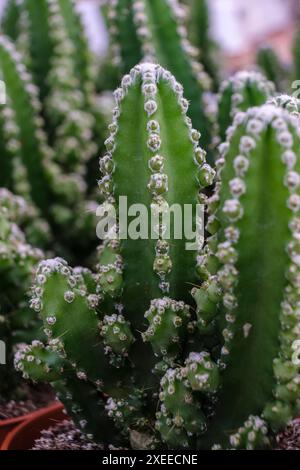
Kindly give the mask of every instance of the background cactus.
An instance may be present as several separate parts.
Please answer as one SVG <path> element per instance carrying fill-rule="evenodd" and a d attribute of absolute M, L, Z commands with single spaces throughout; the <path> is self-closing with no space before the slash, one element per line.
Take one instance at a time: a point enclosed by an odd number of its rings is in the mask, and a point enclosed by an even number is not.
<path fill-rule="evenodd" d="M 210 14 L 207 0 L 182 0 L 188 7 L 188 15 L 187 27 L 191 43 L 199 49 L 200 55 L 199 59 L 203 65 L 205 70 L 212 80 L 215 90 L 217 90 L 219 86 L 219 78 L 220 72 L 217 65 L 217 57 L 219 56 L 217 44 L 212 39 L 210 33 Z"/>
<path fill-rule="evenodd" d="M 224 81 L 221 85 L 218 97 L 218 117 L 219 137 L 221 142 L 225 142 L 227 129 L 231 126 L 235 114 L 239 111 L 245 111 L 250 107 L 263 105 L 269 97 L 275 94 L 275 89 L 274 84 L 266 79 L 262 74 L 255 72 L 242 71 L 235 74 L 235 75 Z"/>
<path fill-rule="evenodd" d="M 40 325 L 34 313 L 29 307 L 28 300 L 28 291 L 32 281 L 33 269 L 37 262 L 42 259 L 44 253 L 27 243 L 25 236 L 19 226 L 25 226 L 32 215 L 32 210 L 22 198 L 13 196 L 7 189 L 0 188 L 0 278 L 1 282 L 0 297 L 0 306 L 1 310 L 0 321 L 0 339 L 5 342 L 7 366 L 0 365 L 0 401 L 5 397 L 13 399 L 19 379 L 13 368 L 13 348 L 16 343 L 30 340 L 39 336 Z"/>
<path fill-rule="evenodd" d="M 1 105 L 2 117 L 0 124 L 3 137 L 2 143 L 1 170 L 1 184 L 26 198 L 29 202 L 34 204 L 42 217 L 48 221 L 57 242 L 57 250 L 63 249 L 66 244 L 72 249 L 72 242 L 77 246 L 76 237 L 80 234 L 84 236 L 81 240 L 83 252 L 91 247 L 91 243 L 96 237 L 91 238 L 91 230 L 93 226 L 94 216 L 90 210 L 95 206 L 87 200 L 86 184 L 82 175 L 73 172 L 62 163 L 53 149 L 48 143 L 48 139 L 44 129 L 44 121 L 41 115 L 41 106 L 38 95 L 38 90 L 32 82 L 31 77 L 22 61 L 22 57 L 11 42 L 6 37 L 0 37 L 0 74 L 6 85 L 6 104 Z M 75 215 L 75 220 L 72 224 L 72 231 L 61 230 L 62 227 L 67 227 Z"/>
<path fill-rule="evenodd" d="M 281 91 L 285 90 L 287 87 L 287 80 L 288 72 L 281 63 L 279 58 L 271 46 L 265 46 L 260 48 L 257 54 L 257 63 L 260 68 L 262 72 L 268 80 L 275 84 L 276 90 Z"/>
<path fill-rule="evenodd" d="M 193 302 L 189 296 L 190 283 L 198 282 L 192 273 L 195 266 L 195 252 L 189 257 L 182 246 L 161 240 L 154 242 L 129 240 L 108 242 L 100 249 L 97 275 L 81 269 L 72 270 L 61 258 L 40 263 L 31 305 L 41 313 L 48 337 L 48 346 L 35 343 L 17 354 L 16 367 L 35 379 L 50 380 L 56 387 L 59 382 L 62 400 L 69 389 L 67 360 L 72 363 L 74 375 L 70 395 L 79 423 L 86 413 L 85 406 L 77 401 L 78 393 L 75 383 L 81 380 L 86 387 L 97 388 L 110 397 L 100 401 L 99 417 L 108 416 L 121 433 L 117 436 L 129 439 L 133 447 L 139 441 L 141 447 L 167 445 L 171 448 L 186 447 L 252 449 L 270 447 L 275 432 L 298 413 L 299 361 L 294 361 L 293 343 L 299 336 L 298 293 L 298 243 L 300 199 L 299 150 L 299 118 L 280 106 L 266 105 L 237 113 L 217 163 L 218 179 L 214 194 L 208 198 L 207 243 L 197 256 L 197 271 L 204 283 L 191 291 L 197 308 L 194 318 Z M 194 165 L 192 155 L 204 155 L 193 140 L 194 131 L 182 115 L 182 92 L 173 78 L 158 66 L 144 64 L 132 70 L 115 94 L 118 105 L 115 111 L 116 120 L 111 127 L 112 135 L 108 141 L 108 153 L 100 163 L 108 172 L 99 186 L 111 202 L 125 193 L 132 203 L 143 200 L 149 208 L 152 199 L 164 198 L 171 203 L 170 192 L 179 201 L 175 183 L 177 174 L 175 161 L 169 174 L 171 155 L 184 148 L 185 158 L 175 160 L 186 165 Z M 164 120 L 170 105 L 181 129 L 180 141 L 174 149 L 168 146 L 172 129 Z M 139 174 L 135 187 L 129 186 L 127 155 L 138 155 L 135 166 Z M 99 423 L 89 417 L 84 423 L 87 432 L 99 437 Z M 200 181 L 212 182 L 213 171 L 203 163 Z M 161 161 L 165 167 L 154 179 L 160 184 L 154 185 L 150 170 Z M 131 109 L 144 110 L 136 118 L 141 126 L 127 118 Z M 195 187 L 192 201 L 195 205 L 197 190 L 192 178 L 189 182 L 188 198 Z M 66 376 L 63 386 L 56 373 L 57 363 Z M 140 192 L 139 186 L 150 177 L 149 192 Z M 148 303 L 145 317 L 149 325 L 146 330 L 143 315 Z M 277 190 L 270 199 L 268 195 L 276 185 Z M 186 145 L 192 150 L 189 160 Z M 148 342 L 152 347 L 154 355 L 147 348 Z M 152 157 L 158 152 L 163 158 Z M 87 334 L 82 340 L 83 327 Z M 89 406 L 97 406 L 90 399 Z M 76 348 L 81 337 L 81 348 Z"/>
<path fill-rule="evenodd" d="M 168 69 L 184 87 L 186 91 L 186 97 L 190 102 L 189 115 L 192 119 L 194 125 L 203 135 L 203 143 L 208 153 L 208 160 L 212 162 L 211 146 L 212 141 L 210 117 L 207 109 L 206 92 L 210 90 L 210 79 L 203 67 L 197 60 L 199 54 L 197 49 L 190 44 L 187 38 L 187 31 L 185 27 L 185 9 L 175 0 L 119 0 L 108 1 L 109 8 L 108 15 L 111 38 L 111 46 L 115 62 L 123 75 L 128 73 L 133 66 L 142 60 L 160 63 L 164 67 Z"/>
<path fill-rule="evenodd" d="M 208 202 L 211 218 L 217 217 L 220 225 L 219 232 L 211 237 L 203 254 L 204 266 L 211 256 L 216 257 L 220 264 L 219 268 L 211 272 L 201 289 L 194 293 L 198 306 L 198 317 L 203 334 L 212 337 L 219 334 L 223 336 L 222 347 L 219 354 L 222 386 L 218 403 L 208 434 L 208 441 L 225 444 L 229 430 L 236 429 L 230 438 L 231 447 L 252 449 L 267 444 L 267 424 L 275 431 L 298 413 L 298 395 L 299 367 L 293 363 L 293 341 L 299 337 L 299 318 L 297 308 L 297 257 L 296 253 L 299 209 L 299 118 L 278 107 L 267 105 L 260 108 L 251 108 L 245 113 L 238 113 L 218 163 L 220 178 L 215 194 Z M 223 289 L 222 301 L 214 311 L 212 306 L 214 302 L 209 291 L 216 281 Z M 276 184 L 276 193 L 272 192 L 272 199 L 266 195 Z M 250 383 L 255 387 L 255 394 L 251 388 Z"/>

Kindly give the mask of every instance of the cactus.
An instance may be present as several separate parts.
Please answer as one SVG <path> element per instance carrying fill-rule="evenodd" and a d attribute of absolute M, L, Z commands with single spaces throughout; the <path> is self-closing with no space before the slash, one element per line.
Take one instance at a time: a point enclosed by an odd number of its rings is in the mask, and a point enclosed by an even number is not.
<path fill-rule="evenodd" d="M 281 63 L 279 58 L 276 54 L 272 47 L 266 46 L 260 48 L 257 54 L 257 63 L 260 68 L 262 72 L 268 80 L 274 83 L 277 90 L 279 91 L 283 91 L 285 87 L 286 75 L 287 75 L 286 71 Z"/>
<path fill-rule="evenodd" d="M 237 73 L 233 76 L 222 83 L 219 94 L 218 101 L 218 117 L 219 135 L 221 142 L 225 142 L 227 129 L 231 126 L 234 116 L 239 111 L 245 111 L 250 107 L 263 105 L 270 96 L 274 95 L 275 91 L 274 84 L 266 79 L 264 76 L 257 72 L 251 72 L 243 71 Z"/>
<path fill-rule="evenodd" d="M 91 233 L 94 221 L 94 202 L 85 199 L 86 195 L 86 184 L 82 176 L 67 170 L 49 145 L 47 137 L 44 131 L 44 121 L 41 115 L 41 106 L 38 96 L 38 90 L 32 82 L 31 77 L 23 63 L 22 58 L 13 45 L 7 38 L 1 37 L 0 42 L 0 74 L 6 85 L 7 104 L 1 106 L 0 131 L 3 137 L 2 144 L 3 148 L 1 163 L 1 184 L 16 193 L 24 197 L 30 204 L 34 204 L 38 212 L 39 217 L 43 217 L 49 224 L 56 243 L 56 249 L 65 254 L 65 248 L 72 258 L 80 246 L 79 255 L 90 249 L 91 243 L 95 244 L 96 236 Z"/>
<path fill-rule="evenodd" d="M 60 198 L 63 204 L 69 199 L 73 198 L 76 193 L 80 194 L 80 182 L 78 178 L 59 175 L 60 172 L 54 162 L 54 156 L 52 151 L 47 144 L 47 138 L 42 129 L 43 123 L 42 119 L 39 115 L 40 110 L 40 106 L 37 89 L 31 82 L 31 78 L 22 62 L 21 57 L 12 44 L 3 36 L 0 40 L 0 65 L 1 75 L 6 85 L 6 91 L 15 119 L 15 127 L 14 131 L 18 133 L 19 137 L 19 151 L 21 155 L 23 165 L 26 169 L 26 173 L 30 184 L 30 194 L 33 201 L 44 215 L 51 215 L 49 204 Z M 65 184 L 65 190 L 61 185 Z"/>
<path fill-rule="evenodd" d="M 84 175 L 86 170 L 86 163 L 97 151 L 97 147 L 92 143 L 95 124 L 95 120 L 91 112 L 93 97 L 93 78 L 91 70 L 91 63 L 81 25 L 71 0 L 42 0 L 38 3 L 31 0 L 24 0 L 22 4 L 22 32 L 17 44 L 26 58 L 27 65 L 32 72 L 35 83 L 38 87 L 50 143 L 55 150 L 61 164 L 66 171 L 75 172 Z"/>
<path fill-rule="evenodd" d="M 300 56 L 299 52 L 300 42 L 300 30 L 298 27 L 298 31 L 296 31 L 293 48 L 292 52 L 293 54 L 293 66 L 292 73 L 294 80 L 299 80 L 300 74 Z"/>
<path fill-rule="evenodd" d="M 202 258 L 203 273 L 207 280 L 200 289 L 193 292 L 198 305 L 197 313 L 200 328 L 207 339 L 223 336 L 219 356 L 222 385 L 218 402 L 205 442 L 226 446 L 226 437 L 231 430 L 235 430 L 230 437 L 230 445 L 234 448 L 258 448 L 266 446 L 273 433 L 299 412 L 298 392 L 299 372 L 298 360 L 294 360 L 293 341 L 299 337 L 299 318 L 297 308 L 297 254 L 298 214 L 300 206 L 299 187 L 299 119 L 280 107 L 265 105 L 236 115 L 227 143 L 221 147 L 222 154 L 217 164 L 220 181 L 212 198 L 208 201 L 210 226 L 217 218 L 220 228 L 217 233 L 213 230 Z M 210 294 L 216 283 L 222 288 L 222 301 L 218 305 Z M 276 187 L 276 191 L 270 199 L 267 193 Z M 209 261 L 211 257 L 217 259 L 219 267 Z"/>
<path fill-rule="evenodd" d="M 107 442 L 113 438 L 130 440 L 132 446 L 153 447 L 159 444 L 159 434 L 153 431 L 158 397 L 160 379 L 168 365 L 179 361 L 194 331 L 194 321 L 191 308 L 190 285 L 197 283 L 196 266 L 196 251 L 185 251 L 185 239 L 163 240 L 161 229 L 156 240 L 107 240 L 99 251 L 99 261 L 95 275 L 84 269 L 73 269 L 62 259 L 43 261 L 38 268 L 31 306 L 41 314 L 48 339 L 48 346 L 34 344 L 19 352 L 16 358 L 16 367 L 36 380 L 51 381 L 59 390 L 61 398 L 78 423 L 85 423 L 85 431 Z M 171 74 L 158 65 L 144 64 L 137 66 L 123 78 L 121 87 L 115 91 L 117 105 L 114 111 L 114 120 L 110 127 L 111 136 L 106 140 L 107 152 L 100 164 L 104 176 L 98 184 L 108 202 L 118 201 L 119 196 L 127 195 L 128 205 L 142 203 L 149 209 L 157 202 L 161 208 L 165 203 L 197 206 L 199 189 L 202 202 L 204 187 L 213 184 L 214 172 L 205 162 L 205 152 L 198 147 L 199 132 L 194 130 L 185 114 L 189 104 L 183 96 L 183 89 Z M 197 403 L 183 406 L 186 419 L 195 413 L 195 423 L 190 427 L 196 436 L 202 429 L 196 430 L 196 422 L 203 424 L 203 416 Z M 80 396 L 79 386 L 85 387 L 90 396 L 88 406 Z M 57 354 L 60 373 L 55 375 L 52 355 L 48 361 L 47 354 Z M 105 417 L 111 430 L 108 437 L 103 433 L 108 428 L 99 423 Z M 215 389 L 217 380 L 214 369 L 209 390 Z M 106 399 L 98 401 L 97 390 L 105 393 Z M 131 184 L 133 167 L 136 175 L 136 185 Z M 68 382 L 71 363 L 72 385 Z M 57 384 L 63 373 L 64 384 Z"/>
<path fill-rule="evenodd" d="M 14 41 L 18 38 L 21 32 L 20 30 L 20 26 L 21 8 L 19 0 L 8 0 L 6 3 L 1 22 L 1 29 L 4 34 L 9 37 Z"/>
<path fill-rule="evenodd" d="M 0 193 L 0 278 L 1 282 L 0 299 L 1 314 L 0 319 L 0 340 L 5 343 L 6 353 L 6 366 L 0 364 L 0 399 L 8 396 L 11 400 L 14 396 L 14 389 L 18 382 L 13 366 L 13 346 L 18 342 L 33 339 L 38 333 L 40 326 L 37 320 L 28 307 L 27 292 L 31 284 L 34 265 L 43 258 L 43 253 L 27 243 L 25 236 L 19 226 L 24 224 L 26 219 L 31 216 L 31 210 L 24 200 L 13 195 L 5 189 L 1 188 Z"/>
<path fill-rule="evenodd" d="M 219 83 L 219 72 L 216 59 L 216 54 L 218 54 L 218 48 L 216 43 L 211 38 L 209 29 L 210 27 L 210 14 L 207 0 L 184 0 L 188 7 L 189 12 L 187 26 L 191 43 L 199 49 L 200 53 L 200 58 L 205 70 L 212 80 L 215 89 L 218 89 Z"/>
<path fill-rule="evenodd" d="M 213 195 L 208 197 L 207 242 L 198 254 L 185 252 L 181 241 L 173 240 L 169 243 L 161 237 L 157 241 L 136 240 L 106 241 L 99 251 L 99 263 L 95 274 L 83 268 L 71 269 L 63 259 L 42 261 L 38 268 L 31 306 L 41 314 L 48 337 L 48 345 L 35 342 L 17 353 L 16 368 L 35 380 L 50 381 L 59 391 L 59 395 L 78 424 L 95 439 L 106 440 L 102 429 L 108 429 L 109 442 L 143 448 L 158 448 L 166 445 L 170 448 L 206 448 L 261 449 L 271 447 L 274 433 L 299 412 L 299 357 L 294 341 L 299 338 L 298 289 L 298 251 L 300 198 L 299 151 L 299 117 L 276 103 L 253 108 L 236 114 L 217 162 L 218 180 Z M 114 93 L 117 101 L 110 137 L 106 143 L 108 152 L 101 161 L 101 168 L 107 172 L 98 185 L 109 202 L 118 201 L 118 196 L 126 194 L 130 203 L 143 202 L 148 208 L 154 200 L 196 204 L 198 190 L 195 183 L 195 158 L 202 161 L 199 180 L 204 187 L 212 183 L 213 171 L 203 162 L 204 154 L 198 146 L 195 132 L 184 115 L 187 105 L 182 96 L 182 89 L 171 75 L 159 66 L 144 64 L 136 67 L 123 78 L 121 87 Z M 134 156 L 135 184 L 131 183 L 132 169 L 127 160 Z M 196 266 L 202 282 L 200 287 L 193 271 Z M 188 179 L 176 184 L 184 173 Z M 171 112 L 172 124 L 165 121 Z M 149 192 L 141 191 L 148 183 Z M 95 397 L 97 390 L 105 395 Z"/>
<path fill-rule="evenodd" d="M 210 80 L 200 63 L 196 59 L 198 52 L 196 48 L 192 47 L 187 38 L 187 32 L 184 25 L 184 8 L 175 0 L 114 0 L 109 2 L 109 10 L 108 14 L 113 54 L 115 62 L 119 68 L 122 75 L 128 73 L 133 66 L 141 61 L 157 62 L 170 71 L 183 86 L 186 93 L 186 97 L 190 102 L 189 114 L 195 127 L 203 134 L 203 143 L 208 153 L 208 161 L 212 163 L 211 145 L 212 141 L 210 116 L 206 108 L 206 93 L 210 88 Z"/>

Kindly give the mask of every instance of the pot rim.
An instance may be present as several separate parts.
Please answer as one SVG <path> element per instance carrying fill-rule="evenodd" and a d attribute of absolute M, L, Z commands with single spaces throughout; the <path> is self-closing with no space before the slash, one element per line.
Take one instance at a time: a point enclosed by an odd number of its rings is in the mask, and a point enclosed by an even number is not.
<path fill-rule="evenodd" d="M 11 444 L 17 435 L 23 432 L 26 428 L 29 425 L 35 421 L 38 420 L 45 415 L 48 415 L 53 413 L 62 411 L 65 407 L 59 402 L 54 402 L 45 407 L 39 409 L 35 411 L 21 417 L 21 421 L 16 421 L 16 426 L 12 430 L 8 432 L 3 441 L 0 447 L 0 450 L 9 450 Z M 13 420 L 18 420 L 18 418 L 13 418 Z M 66 417 L 67 420 L 67 414 Z"/>

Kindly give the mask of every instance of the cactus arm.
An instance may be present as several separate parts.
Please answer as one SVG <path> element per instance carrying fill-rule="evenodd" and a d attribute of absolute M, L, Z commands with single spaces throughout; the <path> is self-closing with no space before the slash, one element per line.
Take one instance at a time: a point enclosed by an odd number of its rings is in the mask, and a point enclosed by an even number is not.
<path fill-rule="evenodd" d="M 182 9 L 176 0 L 155 1 L 144 0 L 140 2 L 135 0 L 126 4 L 126 10 L 122 2 L 115 2 L 113 9 L 111 26 L 115 34 L 114 39 L 118 62 L 130 63 L 131 57 L 137 62 L 142 60 L 154 62 L 158 62 L 172 73 L 184 87 L 190 104 L 189 114 L 195 127 L 203 133 L 203 144 L 210 153 L 211 135 L 211 125 L 206 114 L 203 93 L 209 89 L 210 81 L 203 68 L 194 58 L 195 52 L 187 40 L 181 16 Z M 133 41 L 125 41 L 125 36 L 131 34 L 132 28 L 127 22 L 131 23 L 133 17 L 135 35 Z M 122 22 L 117 22 L 119 18 L 119 7 L 127 19 Z M 125 73 L 129 73 L 129 68 L 126 68 Z"/>
<path fill-rule="evenodd" d="M 90 92 L 89 86 L 92 86 L 91 81 L 93 77 L 91 54 L 86 36 L 85 35 L 83 27 L 79 13 L 76 11 L 76 7 L 73 0 L 58 0 L 60 9 L 69 38 L 74 43 L 74 56 L 73 58 L 76 72 L 80 87 L 82 87 L 83 91 Z"/>
<path fill-rule="evenodd" d="M 77 274 L 77 270 L 72 271 L 64 260 L 58 258 L 41 262 L 38 268 L 36 278 L 36 284 L 30 306 L 40 313 L 44 323 L 45 331 L 49 338 L 49 345 L 57 350 L 70 361 L 78 378 L 84 381 L 88 380 L 92 382 L 99 388 L 114 395 L 119 393 L 123 393 L 118 384 L 123 378 L 125 370 L 111 366 L 110 364 L 117 364 L 127 356 L 127 349 L 131 346 L 132 339 L 129 324 L 119 324 L 120 318 L 112 321 L 112 331 L 117 325 L 119 333 L 113 334 L 109 337 L 103 334 L 103 327 L 106 317 L 104 317 L 104 322 L 100 322 L 96 312 L 100 299 L 99 295 L 88 292 L 84 281 L 84 277 Z M 119 348 L 114 356 L 114 347 L 120 343 L 124 348 Z M 83 327 L 85 332 L 84 339 L 82 335 Z M 122 333 L 127 334 L 123 339 Z"/>
<path fill-rule="evenodd" d="M 282 82 L 285 76 L 285 72 L 281 63 L 278 57 L 272 47 L 265 46 L 259 49 L 257 56 L 257 63 L 260 68 L 267 79 L 274 83 L 278 91 L 282 90 L 283 83 Z"/>
<path fill-rule="evenodd" d="M 109 369 L 98 327 L 99 320 L 94 310 L 99 300 L 98 296 L 94 294 L 87 295 L 83 286 L 81 286 L 68 265 L 60 258 L 43 262 L 39 266 L 36 277 L 37 285 L 35 296 L 31 301 L 32 307 L 40 311 L 46 329 L 53 345 L 60 343 L 71 363 L 73 363 L 78 377 L 84 380 L 101 381 L 109 380 L 114 376 L 114 371 Z M 83 327 L 85 332 L 84 338 L 82 335 Z M 43 289 L 38 289 L 39 284 Z"/>
<path fill-rule="evenodd" d="M 224 81 L 221 85 L 219 96 L 219 108 L 218 115 L 219 135 L 221 142 L 226 142 L 226 132 L 232 123 L 235 114 L 239 111 L 245 111 L 250 107 L 263 105 L 275 92 L 274 84 L 270 82 L 262 75 L 260 73 L 243 71 L 244 72 L 239 72 L 229 79 Z"/>
<path fill-rule="evenodd" d="M 39 102 L 36 95 L 36 91 L 29 80 L 25 70 L 21 69 L 20 58 L 10 42 L 2 37 L 0 45 L 0 64 L 3 78 L 7 86 L 7 92 L 11 100 L 11 105 L 14 111 L 17 125 L 20 131 L 20 137 L 22 144 L 22 158 L 27 170 L 32 192 L 32 198 L 37 205 L 46 213 L 48 212 L 49 188 L 48 178 L 45 165 L 46 156 L 45 151 L 46 146 L 45 137 L 38 125 L 37 114 Z"/>
<path fill-rule="evenodd" d="M 4 34 L 10 38 L 15 41 L 18 37 L 20 33 L 20 23 L 21 9 L 18 0 L 8 0 L 5 7 L 2 18 L 1 23 L 1 28 Z"/>
<path fill-rule="evenodd" d="M 205 156 L 198 146 L 198 133 L 191 129 L 189 121 L 186 121 L 183 112 L 187 103 L 182 96 L 182 89 L 169 74 L 163 75 L 163 70 L 158 66 L 144 64 L 132 70 L 133 84 L 129 75 L 123 81 L 123 89 L 116 90 L 122 97 L 116 112 L 120 116 L 112 126 L 113 132 L 107 142 L 108 150 L 111 154 L 115 167 L 113 175 L 115 200 L 126 194 L 128 207 L 139 202 L 150 209 L 152 201 L 158 196 L 162 204 L 166 200 L 170 207 L 175 203 L 182 207 L 186 204 L 196 205 L 199 185 L 195 173 L 197 166 L 195 158 L 196 154 L 205 160 Z M 167 247 L 155 247 L 157 240 L 121 240 L 121 256 L 125 262 L 123 295 L 122 295 L 133 325 L 140 330 L 144 322 L 140 312 L 141 306 L 146 310 L 151 300 L 160 295 L 159 286 L 163 286 L 156 272 L 160 270 L 158 264 L 162 262 L 161 272 L 165 271 L 162 280 L 170 284 L 169 293 L 177 300 L 184 300 L 188 298 L 187 282 L 194 282 L 195 251 L 186 252 L 184 245 L 187 239 L 177 240 L 171 230 L 170 251 Z M 157 154 L 161 155 L 164 166 L 163 170 L 152 170 L 152 176 L 148 161 Z M 213 172 L 204 164 L 200 170 L 204 186 L 213 182 Z M 134 175 L 139 181 L 139 185 L 131 185 L 132 166 L 128 167 L 128 157 L 134 158 Z M 110 177 L 106 176 L 99 184 L 102 189 Z M 168 127 L 167 120 L 172 114 L 172 127 Z M 181 277 L 182 272 L 178 266 L 184 267 L 185 278 Z M 133 85 L 124 87 L 127 79 Z M 146 191 L 140 192 L 140 185 L 144 186 Z M 145 110 L 150 108 L 148 117 Z M 171 268 L 171 259 L 175 269 Z M 155 256 L 155 248 L 159 253 Z M 150 130 L 153 125 L 155 132 Z M 161 173 L 163 178 L 160 186 Z M 205 183 L 206 176 L 209 181 Z M 155 160 L 151 160 L 153 166 Z M 161 250 L 162 256 L 158 255 Z"/>
<path fill-rule="evenodd" d="M 209 29 L 210 25 L 210 14 L 207 0 L 188 0 L 187 2 L 189 10 L 187 27 L 189 32 L 189 36 L 192 44 L 193 44 L 200 50 L 200 58 L 205 70 L 211 78 L 213 80 L 214 86 L 217 90 L 219 83 L 219 73 L 216 59 L 213 55 L 218 54 L 218 47 L 211 37 Z"/>
<path fill-rule="evenodd" d="M 122 75 L 126 73 L 133 68 L 136 64 L 140 62 L 142 55 L 142 48 L 137 36 L 134 20 L 134 15 L 132 7 L 133 4 L 132 0 L 122 0 L 115 2 L 108 2 L 107 11 L 108 25 L 112 40 L 111 48 L 112 50 L 114 61 L 120 69 Z"/>
<path fill-rule="evenodd" d="M 23 7 L 28 21 L 29 46 L 31 69 L 35 82 L 39 89 L 42 102 L 49 93 L 50 84 L 47 81 L 47 77 L 51 67 L 51 61 L 54 50 L 54 45 L 50 33 L 50 26 L 48 21 L 49 13 L 49 6 L 47 1 L 43 0 L 36 2 L 33 0 L 25 0 Z"/>
<path fill-rule="evenodd" d="M 34 382 L 50 383 L 57 393 L 58 397 L 64 404 L 68 413 L 80 429 L 92 439 L 96 439 L 101 443 L 114 444 L 117 440 L 117 434 L 112 421 L 107 416 L 105 409 L 105 403 L 101 395 L 93 385 L 88 382 L 78 379 L 72 367 L 58 352 L 54 351 L 49 347 L 38 341 L 34 341 L 30 346 L 21 347 L 15 355 L 15 366 L 17 371 L 21 372 L 25 379 L 30 378 Z M 84 408 L 84 416 L 82 413 L 82 408 Z"/>
<path fill-rule="evenodd" d="M 13 175 L 14 171 L 13 160 L 14 156 L 18 156 L 20 148 L 18 140 L 18 129 L 15 124 L 12 110 L 7 106 L 1 105 L 0 126 L 0 150 L 1 154 L 0 169 L 0 186 L 5 187 L 9 189 L 13 189 Z"/>
<path fill-rule="evenodd" d="M 237 115 L 229 141 L 229 145 L 221 172 L 222 181 L 219 194 L 220 198 L 220 207 L 217 212 L 221 225 L 221 233 L 217 255 L 224 266 L 219 270 L 236 266 L 238 274 L 236 282 L 224 289 L 222 313 L 219 320 L 224 340 L 221 356 L 225 368 L 222 374 L 222 387 L 215 417 L 209 431 L 208 438 L 224 441 L 227 431 L 238 428 L 250 415 L 260 415 L 264 410 L 265 405 L 271 400 L 276 387 L 276 374 L 273 366 L 277 356 L 282 354 L 281 336 L 286 327 L 282 310 L 287 280 L 285 276 L 290 264 L 290 260 L 287 248 L 291 241 L 291 222 L 298 209 L 297 205 L 291 210 L 299 199 L 299 190 L 297 184 L 300 166 L 297 157 L 299 153 L 296 121 L 286 112 L 271 106 L 266 106 L 261 108 L 250 110 L 243 116 Z M 283 413 L 269 418 L 270 425 L 284 422 Z M 239 238 L 233 243 L 227 239 L 232 232 L 232 226 L 238 230 Z M 283 399 L 282 404 L 290 409 L 291 418 L 293 403 L 291 399 Z M 255 383 L 255 394 L 249 385 Z M 291 351 L 285 352 L 291 361 Z M 238 441 L 243 439 L 240 431 Z M 271 190 L 276 186 L 276 194 Z M 236 397 L 233 405 L 232 395 Z M 272 199 L 267 195 L 272 193 Z"/>

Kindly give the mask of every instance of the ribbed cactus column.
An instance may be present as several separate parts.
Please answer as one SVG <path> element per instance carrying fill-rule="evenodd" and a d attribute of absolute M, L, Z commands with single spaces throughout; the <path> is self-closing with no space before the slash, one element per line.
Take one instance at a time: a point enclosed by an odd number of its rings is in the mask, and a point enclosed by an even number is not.
<path fill-rule="evenodd" d="M 209 429 L 208 442 L 226 444 L 228 434 L 235 430 L 229 441 L 234 448 L 252 448 L 267 445 L 267 426 L 261 419 L 261 415 L 272 429 L 276 430 L 299 412 L 297 397 L 299 389 L 299 365 L 293 364 L 293 341 L 299 338 L 298 288 L 299 280 L 299 261 L 297 251 L 299 235 L 300 186 L 299 137 L 299 119 L 281 108 L 268 105 L 236 114 L 229 139 L 218 162 L 221 179 L 215 194 L 210 201 L 212 217 L 217 217 L 221 228 L 218 234 L 212 236 L 206 249 L 206 255 L 215 255 L 221 265 L 199 291 L 195 291 L 200 325 L 207 334 L 222 333 L 223 345 L 220 354 L 220 366 L 223 370 L 220 397 Z M 223 288 L 223 296 L 218 308 L 216 300 L 206 295 L 216 281 Z"/>
<path fill-rule="evenodd" d="M 17 39 L 20 33 L 20 27 L 21 5 L 20 0 L 8 0 L 6 3 L 1 22 L 1 28 L 4 34 L 9 37 L 13 40 Z"/>
<path fill-rule="evenodd" d="M 210 36 L 210 14 L 208 0 L 183 0 L 183 3 L 187 5 L 188 11 L 187 27 L 191 43 L 199 49 L 200 54 L 200 58 L 205 70 L 211 78 L 216 89 L 218 88 L 219 83 L 219 72 L 217 63 L 218 57 L 218 46 L 214 42 Z"/>
<path fill-rule="evenodd" d="M 262 74 L 255 72 L 242 71 L 236 74 L 221 84 L 219 95 L 218 115 L 219 135 L 221 142 L 226 142 L 226 132 L 231 125 L 235 114 L 239 111 L 245 111 L 250 107 L 259 106 L 265 104 L 266 100 L 275 93 L 275 88 L 274 84 L 266 79 Z"/>
<path fill-rule="evenodd" d="M 59 224 L 62 220 L 61 213 L 67 214 L 81 199 L 85 186 L 80 175 L 66 174 L 55 164 L 53 150 L 48 146 L 46 134 L 43 129 L 44 121 L 40 115 L 41 107 L 38 97 L 38 90 L 33 84 L 30 75 L 22 62 L 22 58 L 13 45 L 7 38 L 1 37 L 0 42 L 0 69 L 1 77 L 5 81 L 8 106 L 3 105 L 4 113 L 9 113 L 11 107 L 14 126 L 10 128 L 10 132 L 15 132 L 14 148 L 18 149 L 21 160 L 21 165 L 17 166 L 18 160 L 13 159 L 10 165 L 14 171 L 15 179 L 14 190 L 20 189 L 22 195 L 28 192 L 31 199 L 40 210 L 43 216 L 49 218 L 50 222 Z"/>
<path fill-rule="evenodd" d="M 287 72 L 281 63 L 279 58 L 273 48 L 268 46 L 260 48 L 257 54 L 257 63 L 260 68 L 262 72 L 266 77 L 269 80 L 275 84 L 277 90 L 281 92 L 284 87 L 285 83 L 284 82 L 287 77 Z"/>
<path fill-rule="evenodd" d="M 106 142 L 108 152 L 103 159 L 102 168 L 107 168 L 107 173 L 99 183 L 100 189 L 108 198 L 113 196 L 117 202 L 120 196 L 126 196 L 128 207 L 134 204 L 143 204 L 149 212 L 153 203 L 161 207 L 166 203 L 170 206 L 177 204 L 182 210 L 185 203 L 194 208 L 198 200 L 199 184 L 203 187 L 212 184 L 214 173 L 205 162 L 205 153 L 198 146 L 199 133 L 191 127 L 190 121 L 185 115 L 188 108 L 188 102 L 183 96 L 183 89 L 169 72 L 156 65 L 143 64 L 134 68 L 122 81 L 122 87 L 115 92 L 118 105 L 115 109 L 115 119 L 110 128 L 112 133 Z M 187 283 L 195 281 L 195 252 L 185 250 L 186 238 L 176 239 L 172 233 L 170 241 L 141 239 L 135 240 L 128 239 L 121 242 L 121 254 L 124 264 L 124 284 L 122 297 L 128 314 L 135 327 L 141 328 L 144 321 L 141 312 L 147 309 L 152 299 L 162 295 L 167 295 L 178 300 L 189 300 Z M 173 120 L 168 122 L 171 115 Z M 197 170 L 199 163 L 201 167 Z"/>
<path fill-rule="evenodd" d="M 142 60 L 160 63 L 164 67 L 169 70 L 184 87 L 187 98 L 190 102 L 189 114 L 195 127 L 200 130 L 202 134 L 203 145 L 208 151 L 211 143 L 211 126 L 205 108 L 204 92 L 210 89 L 210 81 L 201 64 L 196 61 L 198 51 L 192 47 L 187 38 L 187 32 L 184 25 L 184 8 L 175 0 L 114 0 L 109 2 L 110 10 L 108 14 L 112 39 L 112 48 L 115 55 L 115 59 L 119 66 L 122 73 L 127 73 L 134 65 Z"/>

